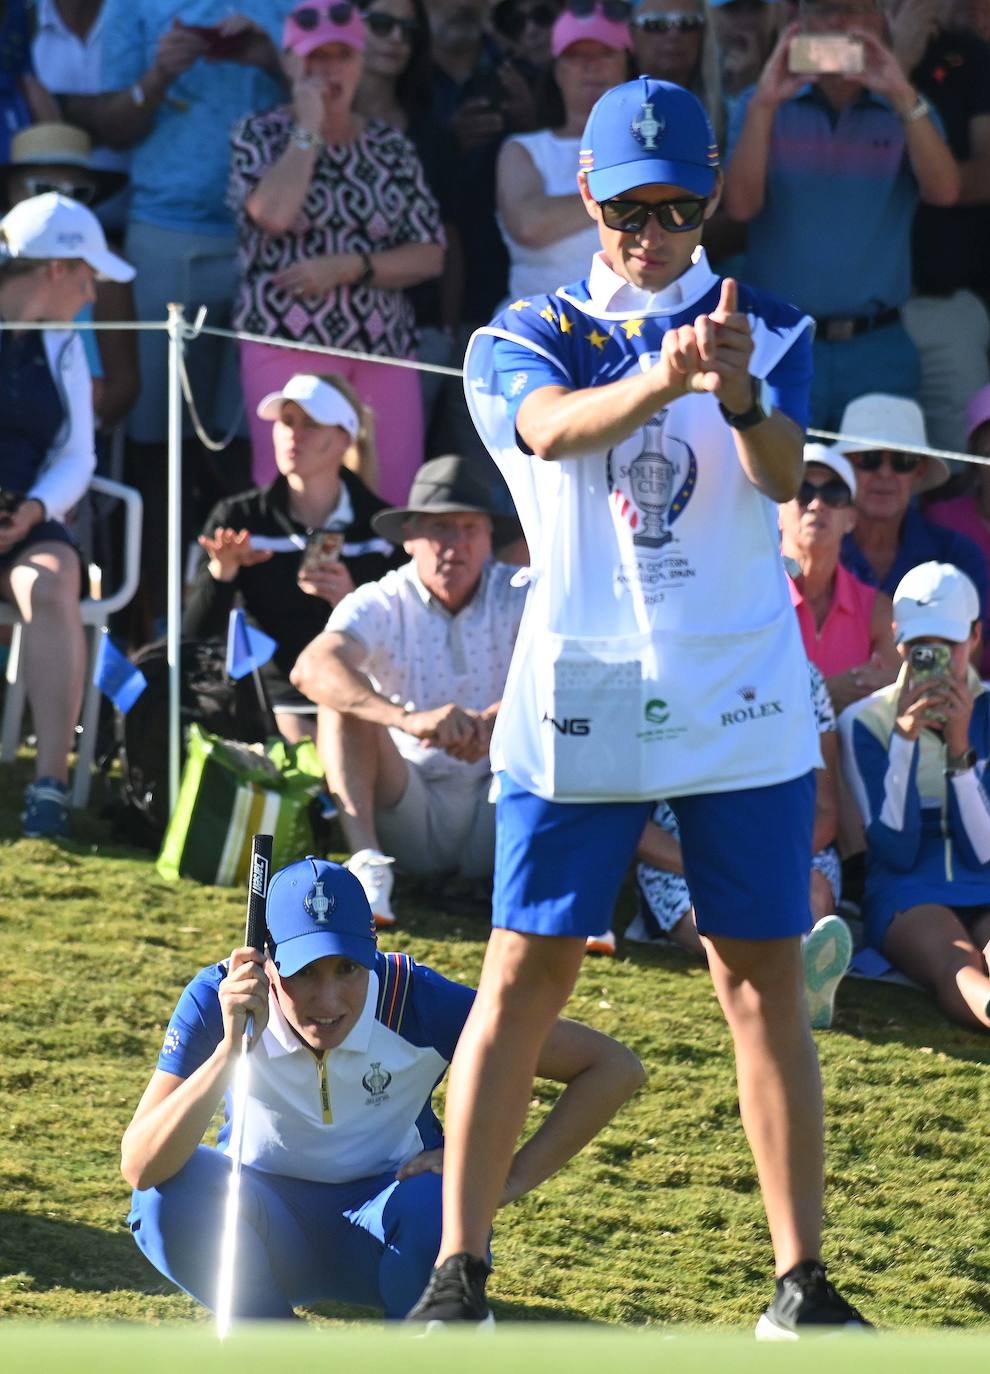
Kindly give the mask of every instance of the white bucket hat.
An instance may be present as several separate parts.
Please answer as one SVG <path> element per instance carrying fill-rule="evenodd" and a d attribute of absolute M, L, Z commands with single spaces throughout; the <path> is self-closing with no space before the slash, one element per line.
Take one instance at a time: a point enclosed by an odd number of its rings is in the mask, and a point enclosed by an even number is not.
<path fill-rule="evenodd" d="M 312 374 L 297 374 L 288 381 L 281 391 L 270 393 L 263 397 L 257 408 L 258 417 L 272 422 L 281 418 L 282 407 L 285 401 L 295 401 L 317 424 L 341 426 L 352 439 L 356 439 L 360 429 L 360 418 L 348 400 L 334 385 Z"/>
<path fill-rule="evenodd" d="M 805 444 L 803 452 L 804 468 L 816 464 L 829 468 L 847 485 L 854 501 L 856 496 L 857 486 L 855 470 L 849 460 L 843 456 L 837 445 L 828 445 L 816 442 Z"/>
<path fill-rule="evenodd" d="M 859 396 L 846 406 L 839 428 L 840 432 L 855 436 L 854 440 L 837 442 L 833 447 L 841 454 L 862 453 L 880 450 L 899 451 L 903 445 L 926 448 L 927 442 L 923 412 L 917 403 L 909 398 L 878 393 Z M 924 472 L 917 486 L 917 491 L 927 491 L 943 485 L 950 476 L 949 468 L 942 459 L 928 456 Z"/>
<path fill-rule="evenodd" d="M 0 220 L 0 227 L 5 243 L 0 244 L 0 257 L 35 259 L 80 259 L 94 269 L 100 277 L 119 282 L 129 282 L 136 276 L 135 268 L 108 249 L 103 230 L 98 220 L 88 208 L 56 192 L 50 192 L 27 199 L 14 207 Z"/>
<path fill-rule="evenodd" d="M 969 638 L 973 623 L 980 617 L 979 596 L 971 579 L 955 565 L 930 561 L 915 566 L 904 575 L 894 592 L 893 605 L 895 642 L 902 643 L 919 638 L 937 638 L 961 643 Z"/>

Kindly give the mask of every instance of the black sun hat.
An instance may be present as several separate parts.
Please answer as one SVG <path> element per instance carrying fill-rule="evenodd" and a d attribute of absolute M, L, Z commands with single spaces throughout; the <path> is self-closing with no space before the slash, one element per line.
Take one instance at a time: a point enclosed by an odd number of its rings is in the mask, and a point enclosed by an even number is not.
<path fill-rule="evenodd" d="M 444 455 L 428 461 L 416 473 L 406 506 L 380 511 L 371 520 L 375 531 L 395 544 L 402 544 L 407 536 L 402 527 L 410 517 L 422 514 L 481 513 L 488 515 L 493 522 L 493 545 L 498 548 L 519 535 L 518 521 L 512 509 L 511 498 L 494 468 L 487 470 L 484 461 L 453 455 Z"/>

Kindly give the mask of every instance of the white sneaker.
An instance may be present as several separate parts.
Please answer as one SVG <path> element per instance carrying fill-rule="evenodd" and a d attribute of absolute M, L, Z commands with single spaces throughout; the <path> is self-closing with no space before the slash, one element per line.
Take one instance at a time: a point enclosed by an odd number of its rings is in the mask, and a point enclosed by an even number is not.
<path fill-rule="evenodd" d="M 815 925 L 811 932 L 802 939 L 802 953 L 807 1001 L 811 1026 L 814 1030 L 831 1028 L 837 989 L 849 967 L 853 952 L 853 941 L 849 927 L 843 919 L 836 915 L 829 915 Z"/>
<path fill-rule="evenodd" d="M 376 927 L 392 927 L 397 921 L 392 909 L 390 901 L 394 880 L 392 869 L 394 858 L 384 855 L 379 851 L 366 847 L 356 853 L 343 865 L 357 877 L 367 897 Z"/>
<path fill-rule="evenodd" d="M 655 935 L 648 928 L 642 914 L 638 912 L 624 932 L 624 940 L 631 943 L 652 946 L 668 945 L 672 943 L 663 935 Z"/>
<path fill-rule="evenodd" d="M 587 952 L 614 957 L 616 953 L 616 938 L 613 930 L 609 929 L 600 934 L 587 937 L 586 948 Z"/>

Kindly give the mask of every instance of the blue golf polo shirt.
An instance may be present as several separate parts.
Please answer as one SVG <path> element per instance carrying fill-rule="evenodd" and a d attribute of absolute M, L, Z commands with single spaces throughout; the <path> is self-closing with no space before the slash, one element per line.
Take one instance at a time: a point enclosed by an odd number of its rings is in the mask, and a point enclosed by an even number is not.
<path fill-rule="evenodd" d="M 777 110 L 772 126 L 764 207 L 749 223 L 744 275 L 750 284 L 776 293 L 815 317 L 867 315 L 904 304 L 911 294 L 911 231 L 919 191 L 907 154 L 904 126 L 885 100 L 864 89 L 848 107 L 836 112 L 817 88 L 808 84 Z M 739 98 L 727 137 L 728 162 L 741 132 L 753 93 L 752 89 Z"/>
<path fill-rule="evenodd" d="M 892 596 L 902 577 L 911 569 L 922 563 L 932 561 L 952 564 L 962 570 L 971 579 L 978 593 L 982 617 L 987 617 L 988 573 L 983 553 L 975 542 L 965 535 L 927 521 L 916 507 L 910 506 L 902 522 L 897 557 L 885 579 L 879 581 L 851 532 L 844 537 L 839 558 L 843 566 L 862 581 Z"/>

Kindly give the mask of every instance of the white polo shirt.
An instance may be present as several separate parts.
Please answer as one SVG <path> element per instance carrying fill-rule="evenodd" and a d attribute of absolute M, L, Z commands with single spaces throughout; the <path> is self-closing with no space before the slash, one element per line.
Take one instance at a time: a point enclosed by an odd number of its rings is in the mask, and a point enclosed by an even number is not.
<path fill-rule="evenodd" d="M 242 1162 L 269 1173 L 328 1183 L 342 1183 L 394 1171 L 418 1153 L 442 1144 L 442 1130 L 430 1104 L 433 1090 L 446 1071 L 474 998 L 474 990 L 447 980 L 403 954 L 377 954 L 362 1014 L 342 1044 L 319 1057 L 294 1035 L 272 992 L 268 1024 L 252 1054 Z M 224 1033 L 218 992 L 227 967 L 219 963 L 201 971 L 184 990 L 166 1032 L 157 1068 L 186 1079 L 214 1052 Z M 226 1150 L 230 1124 L 230 1092 L 218 1148 Z"/>
<path fill-rule="evenodd" d="M 427 591 L 412 562 L 356 589 L 336 605 L 325 629 L 346 634 L 364 646 L 365 654 L 359 665 L 382 695 L 412 710 L 428 710 L 452 702 L 464 708 L 481 710 L 501 700 L 526 597 L 526 587 L 512 585 L 518 569 L 489 559 L 473 598 L 457 614 L 451 614 Z M 482 775 L 490 769 L 487 757 L 471 765 L 453 758 L 443 750 L 426 748 L 418 739 L 396 727 L 390 732 L 400 753 L 430 779 L 467 772 Z"/>

